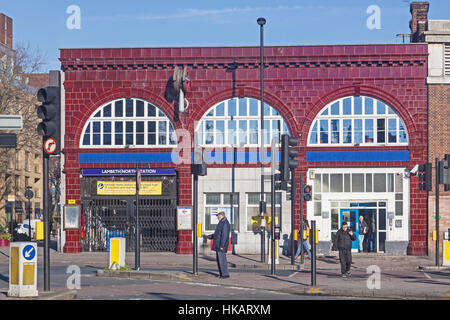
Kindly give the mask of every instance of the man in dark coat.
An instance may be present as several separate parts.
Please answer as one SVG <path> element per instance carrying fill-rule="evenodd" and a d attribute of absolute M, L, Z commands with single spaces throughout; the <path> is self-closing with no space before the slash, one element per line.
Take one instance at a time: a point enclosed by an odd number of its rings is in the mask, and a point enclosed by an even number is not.
<path fill-rule="evenodd" d="M 229 243 L 230 229 L 230 225 L 226 217 L 224 212 L 219 212 L 217 215 L 219 222 L 216 227 L 214 234 L 208 236 L 208 239 L 213 239 L 213 243 L 212 250 L 216 252 L 216 258 L 221 279 L 229 278 L 228 266 L 227 265 L 226 253 L 228 249 Z"/>
<path fill-rule="evenodd" d="M 347 277 L 351 275 L 350 270 L 352 260 L 351 251 L 352 245 L 352 241 L 356 240 L 356 237 L 352 231 L 353 230 L 349 230 L 347 222 L 343 222 L 341 229 L 337 231 L 334 243 L 334 249 L 339 251 L 339 257 L 341 265 L 341 269 L 342 277 Z"/>

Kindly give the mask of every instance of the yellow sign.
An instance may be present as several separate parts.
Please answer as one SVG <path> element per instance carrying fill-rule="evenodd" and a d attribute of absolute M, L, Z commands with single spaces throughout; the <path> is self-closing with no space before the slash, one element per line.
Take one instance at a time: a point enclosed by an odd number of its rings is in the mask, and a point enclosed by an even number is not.
<path fill-rule="evenodd" d="M 97 181 L 97 195 L 136 195 L 136 182 L 132 181 Z M 139 191 L 139 195 L 162 195 L 162 181 L 143 181 L 141 184 L 141 188 Z"/>
<path fill-rule="evenodd" d="M 76 200 L 73 199 L 69 199 L 71 200 L 68 200 L 68 204 L 76 204 Z"/>

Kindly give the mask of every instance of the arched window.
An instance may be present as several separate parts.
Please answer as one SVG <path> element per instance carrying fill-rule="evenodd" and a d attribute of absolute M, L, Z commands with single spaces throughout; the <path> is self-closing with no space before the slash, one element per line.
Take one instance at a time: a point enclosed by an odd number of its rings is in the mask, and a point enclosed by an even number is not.
<path fill-rule="evenodd" d="M 86 123 L 83 129 L 80 142 L 80 148 L 101 148 L 122 147 L 126 146 L 133 147 L 165 147 L 177 145 L 177 139 L 173 125 L 165 113 L 157 107 L 151 103 L 140 99 L 132 98 L 131 99 L 121 98 L 107 103 L 99 107 L 91 116 Z"/>
<path fill-rule="evenodd" d="M 395 112 L 393 108 L 380 100 L 366 96 L 347 96 L 339 99 L 330 103 L 320 111 L 318 115 L 314 120 L 311 126 L 308 138 L 308 146 L 334 146 L 338 145 L 342 146 L 363 145 L 408 145 L 408 136 L 405 124 L 399 115 Z"/>
<path fill-rule="evenodd" d="M 260 100 L 246 97 L 247 98 L 234 98 L 223 101 L 210 108 L 203 117 L 197 127 L 196 131 L 198 138 L 199 144 L 205 146 L 256 146 L 260 145 Z M 272 137 L 279 138 L 281 134 L 290 134 L 288 126 L 284 119 L 277 110 L 268 104 L 264 102 L 264 127 L 265 137 L 264 141 L 265 145 L 270 145 Z"/>

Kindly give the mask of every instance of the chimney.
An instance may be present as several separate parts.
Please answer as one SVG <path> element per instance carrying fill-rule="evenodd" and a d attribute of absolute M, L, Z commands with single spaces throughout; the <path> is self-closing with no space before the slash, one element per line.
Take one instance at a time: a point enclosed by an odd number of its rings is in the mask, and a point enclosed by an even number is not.
<path fill-rule="evenodd" d="M 423 32 L 426 31 L 428 16 L 427 18 L 429 7 L 429 2 L 412 2 L 410 6 L 410 11 L 412 16 L 410 22 L 411 38 L 410 42 L 424 42 Z"/>
<path fill-rule="evenodd" d="M 12 49 L 13 34 L 12 31 L 12 19 L 2 13 L 0 13 L 0 44 L 1 44 L 11 49 Z"/>

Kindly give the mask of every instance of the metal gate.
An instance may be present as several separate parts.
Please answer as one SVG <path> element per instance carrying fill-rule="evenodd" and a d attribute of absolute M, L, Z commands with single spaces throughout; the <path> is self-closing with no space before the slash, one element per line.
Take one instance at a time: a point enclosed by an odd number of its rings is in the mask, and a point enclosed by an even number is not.
<path fill-rule="evenodd" d="M 126 236 L 127 251 L 135 251 L 135 230 L 136 198 L 132 196 L 87 196 L 85 188 L 84 192 L 86 196 L 82 197 L 82 228 L 81 232 L 83 251 L 109 251 L 109 238 L 116 236 Z M 178 234 L 176 230 L 176 212 L 177 204 L 175 179 L 163 179 L 163 196 L 139 196 L 140 243 L 141 251 L 146 252 L 175 252 L 178 239 Z M 87 181 L 81 185 L 92 185 L 92 181 Z"/>

